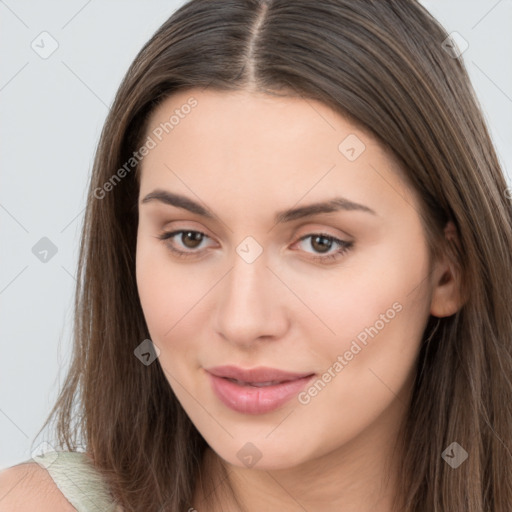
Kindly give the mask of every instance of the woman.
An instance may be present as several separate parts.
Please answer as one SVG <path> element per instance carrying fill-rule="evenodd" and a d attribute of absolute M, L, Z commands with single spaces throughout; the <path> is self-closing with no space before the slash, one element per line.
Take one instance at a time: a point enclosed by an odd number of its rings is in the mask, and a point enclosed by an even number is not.
<path fill-rule="evenodd" d="M 78 510 L 116 509 L 128 511 L 310 510 L 504 512 L 512 505 L 511 337 L 512 214 L 505 179 L 464 66 L 439 23 L 418 3 L 411 1 L 191 1 L 175 11 L 139 53 L 120 87 L 101 136 L 90 185 L 79 262 L 74 357 L 65 386 L 47 422 L 56 417 L 59 450 L 30 465 L 34 481 L 52 480 L 53 511 L 73 504 Z M 19 511 L 28 507 L 27 467 L 4 476 L 4 490 L 18 478 Z"/>

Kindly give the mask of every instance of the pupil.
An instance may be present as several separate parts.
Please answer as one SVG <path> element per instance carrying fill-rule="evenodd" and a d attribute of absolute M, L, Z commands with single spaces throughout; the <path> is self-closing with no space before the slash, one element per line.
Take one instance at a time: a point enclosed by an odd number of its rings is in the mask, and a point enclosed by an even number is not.
<path fill-rule="evenodd" d="M 317 236 L 313 238 L 313 242 L 311 242 L 315 245 L 318 240 L 323 240 L 327 242 L 327 245 L 323 244 L 320 244 L 319 252 L 327 252 L 330 248 L 330 244 L 332 243 L 329 239 L 324 236 Z M 317 249 L 317 247 L 314 248 Z"/>
<path fill-rule="evenodd" d="M 198 232 L 184 232 L 182 235 L 182 240 L 185 246 L 189 248 L 195 248 L 195 247 L 200 244 L 194 244 L 194 242 L 201 242 L 202 234 Z M 191 238 L 192 239 L 192 243 L 191 245 L 186 241 L 188 240 L 189 242 Z"/>

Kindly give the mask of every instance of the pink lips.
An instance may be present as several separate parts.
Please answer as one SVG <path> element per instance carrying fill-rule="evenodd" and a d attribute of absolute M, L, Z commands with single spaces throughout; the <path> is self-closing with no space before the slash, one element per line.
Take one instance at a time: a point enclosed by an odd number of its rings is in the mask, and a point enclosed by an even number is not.
<path fill-rule="evenodd" d="M 266 367 L 262 367 L 246 370 L 232 366 L 220 366 L 206 369 L 208 373 L 214 393 L 225 405 L 238 412 L 248 414 L 262 414 L 276 409 L 298 394 L 306 385 L 314 375 L 313 373 L 293 373 Z M 270 384 L 262 386 L 255 386 L 263 383 Z M 228 379 L 236 379 L 239 383 Z"/>

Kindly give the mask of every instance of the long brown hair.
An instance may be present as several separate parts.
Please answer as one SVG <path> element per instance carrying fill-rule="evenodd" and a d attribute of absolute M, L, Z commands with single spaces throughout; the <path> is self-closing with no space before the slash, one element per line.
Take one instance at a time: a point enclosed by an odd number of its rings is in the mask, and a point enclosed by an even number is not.
<path fill-rule="evenodd" d="M 117 501 L 128 511 L 187 511 L 191 504 L 206 443 L 176 399 L 159 363 L 144 366 L 134 355 L 134 349 L 149 336 L 136 288 L 135 261 L 139 165 L 130 160 L 145 140 L 148 117 L 162 100 L 181 88 L 210 87 L 221 91 L 252 90 L 321 100 L 370 133 L 397 156 L 411 185 L 421 199 L 421 215 L 433 257 L 447 249 L 460 276 L 463 305 L 455 315 L 440 319 L 429 317 L 419 355 L 417 377 L 400 439 L 402 453 L 396 509 L 411 512 L 509 512 L 512 506 L 512 212 L 505 180 L 477 100 L 461 58 L 446 51 L 447 32 L 418 2 L 410 0 L 191 0 L 175 11 L 140 51 L 121 84 L 106 121 L 94 161 L 81 240 L 75 307 L 73 359 L 63 389 L 43 427 L 56 417 L 57 446 L 71 451 L 84 446 L 104 475 Z M 455 441 L 469 454 L 467 460 L 454 470 L 440 455 Z M 449 219 L 457 226 L 457 240 L 444 245 L 443 228 Z M 113 176 L 124 166 L 126 173 L 114 183 Z"/>

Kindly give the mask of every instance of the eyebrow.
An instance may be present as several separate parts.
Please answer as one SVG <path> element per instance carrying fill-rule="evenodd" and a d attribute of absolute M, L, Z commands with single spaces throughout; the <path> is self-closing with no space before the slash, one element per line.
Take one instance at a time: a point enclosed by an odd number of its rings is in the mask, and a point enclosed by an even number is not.
<path fill-rule="evenodd" d="M 326 201 L 314 203 L 304 206 L 284 210 L 276 213 L 274 220 L 275 224 L 285 223 L 317 214 L 334 212 L 342 210 L 349 211 L 361 211 L 374 215 L 378 215 L 375 211 L 367 206 L 354 202 L 342 197 L 336 197 Z M 157 189 L 148 194 L 142 199 L 141 204 L 145 204 L 154 201 L 184 209 L 209 219 L 214 219 L 216 216 L 209 210 L 200 204 L 185 196 L 160 189 Z"/>

